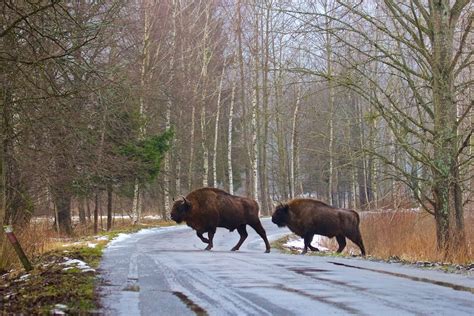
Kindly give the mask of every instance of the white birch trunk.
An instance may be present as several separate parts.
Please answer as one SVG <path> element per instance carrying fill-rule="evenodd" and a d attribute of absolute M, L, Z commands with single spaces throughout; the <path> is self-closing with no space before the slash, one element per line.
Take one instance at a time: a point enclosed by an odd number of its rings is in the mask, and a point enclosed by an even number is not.
<path fill-rule="evenodd" d="M 229 184 L 229 193 L 232 194 L 234 193 L 233 181 L 233 177 L 232 154 L 232 144 L 233 122 L 234 109 L 235 95 L 235 91 L 236 87 L 235 84 L 235 80 L 233 83 L 231 95 L 231 99 L 229 112 L 228 129 L 228 137 L 227 156 Z"/>
<path fill-rule="evenodd" d="M 132 222 L 134 225 L 139 223 L 139 198 L 139 186 L 138 179 L 135 180 L 134 190 L 134 194 L 132 206 Z"/>
<path fill-rule="evenodd" d="M 178 158 L 176 162 L 176 177 L 175 182 L 176 190 L 176 194 L 181 194 L 181 159 L 178 155 Z"/>
<path fill-rule="evenodd" d="M 295 193 L 296 181 L 295 177 L 297 154 L 296 146 L 297 140 L 297 120 L 299 109 L 301 97 L 300 96 L 300 88 L 298 88 L 297 98 L 293 114 L 292 127 L 292 134 L 290 144 L 290 182 L 290 198 L 295 198 Z"/>
<path fill-rule="evenodd" d="M 195 136 L 195 116 L 196 108 L 194 102 L 193 102 L 191 114 L 191 124 L 190 145 L 190 157 L 188 171 L 188 191 L 191 191 L 193 187 L 193 164 L 194 156 Z"/>
<path fill-rule="evenodd" d="M 217 188 L 217 145 L 219 125 L 220 114 L 221 98 L 222 92 L 222 88 L 225 72 L 225 70 L 226 64 L 224 60 L 224 63 L 218 89 L 217 107 L 216 112 L 215 127 L 214 136 L 213 157 L 212 165 L 213 171 L 213 186 Z"/>
<path fill-rule="evenodd" d="M 252 144 L 253 154 L 252 165 L 253 191 L 253 197 L 259 204 L 258 185 L 258 158 L 259 154 L 258 145 L 258 139 L 257 135 L 258 131 L 257 122 L 257 110 L 258 112 L 257 105 L 258 105 L 257 100 L 257 92 L 256 87 L 253 91 L 252 106 L 252 117 L 251 121 L 252 133 Z"/>
<path fill-rule="evenodd" d="M 203 174 L 202 183 L 203 187 L 208 187 L 209 169 L 209 150 L 207 145 L 206 120 L 206 101 L 207 93 L 206 86 L 207 88 L 208 65 L 211 59 L 210 48 L 207 41 L 209 36 L 209 32 L 210 6 L 211 2 L 209 2 L 209 6 L 205 7 L 206 20 L 204 28 L 203 38 L 202 53 L 202 61 L 201 78 L 203 86 L 201 97 L 201 134 L 202 142 L 201 142 L 203 153 Z"/>
<path fill-rule="evenodd" d="M 146 74 L 149 55 L 150 24 L 150 12 L 147 7 L 147 3 L 144 1 L 144 30 L 142 44 L 143 45 L 142 50 L 141 75 L 140 83 L 141 85 L 141 89 L 139 99 L 139 115 L 142 119 L 145 115 L 145 95 L 144 97 L 146 82 Z M 140 221 L 142 204 L 141 201 L 140 187 L 138 179 L 135 180 L 134 195 L 132 209 L 132 217 L 134 218 L 133 223 L 137 225 Z M 142 139 L 145 135 L 145 127 L 140 125 L 139 138 Z"/>
<path fill-rule="evenodd" d="M 170 193 L 169 195 L 170 189 L 170 153 L 166 152 L 165 156 L 164 167 L 164 189 L 163 187 L 164 194 L 164 198 L 165 220 L 168 220 L 170 217 Z M 169 97 L 167 101 L 166 116 L 166 130 L 169 130 L 171 127 L 171 113 L 172 101 Z"/>
<path fill-rule="evenodd" d="M 334 117 L 334 89 L 332 77 L 332 61 L 331 38 L 329 30 L 330 26 L 330 22 L 328 17 L 326 17 L 326 45 L 327 71 L 329 90 L 329 149 L 328 147 L 329 155 L 329 170 L 328 193 L 328 201 L 330 205 L 334 205 L 333 195 L 334 187 Z"/>
<path fill-rule="evenodd" d="M 209 153 L 206 142 L 206 120 L 205 115 L 206 109 L 204 103 L 203 104 L 201 110 L 201 127 L 202 139 L 203 161 L 203 174 L 202 183 L 203 187 L 207 187 L 208 185 L 209 163 Z"/>
<path fill-rule="evenodd" d="M 171 188 L 170 179 L 170 153 L 168 150 L 165 155 L 164 168 L 164 208 L 165 220 L 170 220 L 170 186 Z M 173 23 L 171 38 L 171 48 L 170 65 L 170 69 L 169 86 L 173 86 L 174 72 L 175 53 L 176 37 L 176 14 L 177 10 L 176 5 L 176 1 L 174 0 L 171 2 L 173 12 L 172 15 Z M 167 105 L 166 110 L 166 123 L 165 127 L 167 131 L 171 129 L 171 110 L 173 105 L 172 102 L 172 98 L 170 93 L 168 93 Z"/>

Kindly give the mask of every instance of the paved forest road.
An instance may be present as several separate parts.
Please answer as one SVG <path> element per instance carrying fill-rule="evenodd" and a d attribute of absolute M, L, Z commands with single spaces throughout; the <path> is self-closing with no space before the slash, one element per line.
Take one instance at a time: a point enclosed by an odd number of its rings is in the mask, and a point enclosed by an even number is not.
<path fill-rule="evenodd" d="M 264 246 L 259 236 L 250 228 L 248 238 L 237 253 L 229 251 L 238 240 L 238 233 L 218 228 L 214 241 L 214 249 L 210 252 L 201 250 L 206 247 L 189 227 L 180 226 L 167 228 L 147 230 L 113 242 L 105 251 L 101 267 L 104 284 L 101 288 L 103 312 L 108 315 L 310 315 L 337 315 L 341 314 L 372 315 L 474 315 L 474 278 L 412 268 L 394 264 L 377 263 L 356 259 L 339 259 L 327 257 L 288 255 L 280 254 L 275 251 L 269 254 L 264 254 Z M 289 231 L 286 229 L 279 229 L 266 218 L 263 223 L 269 237 L 273 239 Z"/>

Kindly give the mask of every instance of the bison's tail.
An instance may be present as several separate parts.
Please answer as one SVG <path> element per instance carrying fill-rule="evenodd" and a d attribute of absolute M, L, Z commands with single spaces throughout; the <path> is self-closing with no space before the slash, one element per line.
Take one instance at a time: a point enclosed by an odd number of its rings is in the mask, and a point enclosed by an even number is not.
<path fill-rule="evenodd" d="M 361 224 L 360 223 L 360 217 L 358 213 L 354 210 L 351 209 L 350 211 L 351 211 L 355 214 L 357 221 L 357 225 Z"/>

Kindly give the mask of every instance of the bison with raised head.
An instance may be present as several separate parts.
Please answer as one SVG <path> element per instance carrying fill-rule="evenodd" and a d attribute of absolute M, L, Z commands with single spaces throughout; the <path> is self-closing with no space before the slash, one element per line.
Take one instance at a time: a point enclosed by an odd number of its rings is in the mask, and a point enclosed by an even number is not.
<path fill-rule="evenodd" d="M 281 227 L 287 226 L 292 232 L 304 239 L 304 249 L 302 254 L 305 254 L 309 248 L 313 251 L 319 251 L 316 247 L 311 246 L 311 242 L 315 234 L 326 236 L 330 238 L 335 237 L 339 245 L 337 252 L 341 252 L 346 247 L 346 238 L 354 242 L 360 249 L 363 256 L 365 254 L 365 250 L 359 228 L 360 221 L 359 216 L 355 211 L 347 209 L 336 208 L 317 200 L 300 198 L 302 199 L 294 199 L 285 204 L 281 204 L 275 208 L 272 218 L 272 222 Z"/>
<path fill-rule="evenodd" d="M 203 242 L 208 244 L 205 250 L 210 250 L 213 246 L 213 238 L 217 227 L 227 228 L 231 231 L 237 229 L 240 235 L 240 241 L 230 250 L 234 251 L 238 250 L 248 235 L 246 225 L 251 226 L 261 237 L 264 241 L 266 246 L 266 253 L 270 252 L 270 245 L 267 239 L 266 233 L 262 225 L 258 216 L 258 204 L 253 200 L 248 198 L 232 195 L 222 190 L 214 188 L 202 188 L 191 192 L 185 197 L 175 202 L 171 211 L 171 218 L 178 223 L 185 222 L 190 227 L 196 230 L 197 235 Z M 202 235 L 207 232 L 209 237 L 207 239 Z"/>

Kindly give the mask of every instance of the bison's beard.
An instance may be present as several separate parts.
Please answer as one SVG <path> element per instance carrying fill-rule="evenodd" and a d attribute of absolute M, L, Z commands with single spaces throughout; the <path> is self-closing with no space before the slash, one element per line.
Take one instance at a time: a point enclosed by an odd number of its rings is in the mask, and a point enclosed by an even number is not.
<path fill-rule="evenodd" d="M 177 214 L 171 214 L 171 219 L 177 223 L 179 224 L 179 223 L 183 222 L 183 218 L 180 218 L 182 217 L 175 215 Z"/>

